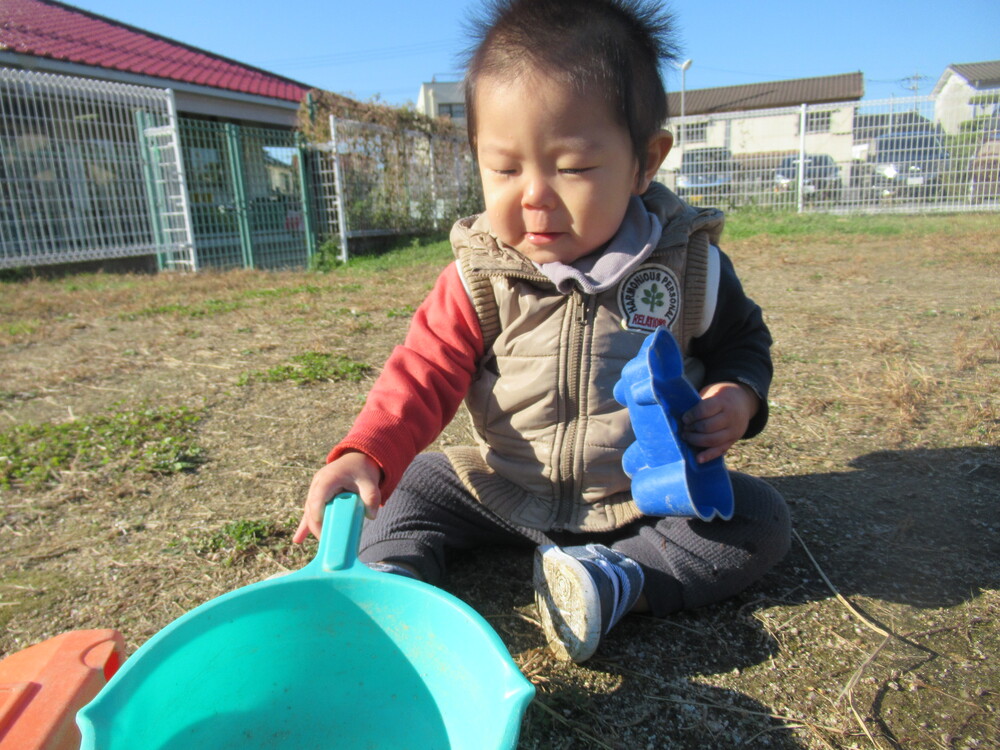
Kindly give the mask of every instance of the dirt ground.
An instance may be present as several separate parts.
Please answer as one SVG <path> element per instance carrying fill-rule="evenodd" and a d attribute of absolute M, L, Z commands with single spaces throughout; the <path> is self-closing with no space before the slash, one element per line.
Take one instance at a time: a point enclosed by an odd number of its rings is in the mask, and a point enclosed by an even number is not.
<path fill-rule="evenodd" d="M 791 553 L 765 579 L 731 602 L 661 620 L 638 615 L 624 620 L 583 667 L 557 663 L 546 654 L 532 604 L 529 556 L 488 550 L 455 558 L 446 587 L 488 618 L 539 692 L 521 727 L 521 748 L 896 748 L 964 750 L 1000 747 L 1000 283 L 1000 238 L 995 217 L 936 218 L 933 232 L 917 217 L 897 232 L 787 238 L 764 235 L 725 244 L 751 296 L 763 305 L 775 338 L 771 422 L 764 434 L 732 450 L 728 465 L 769 479 L 788 499 L 796 528 Z M 131 652 L 173 619 L 214 596 L 309 561 L 316 547 L 289 542 L 310 477 L 361 405 L 371 379 L 299 383 L 256 376 L 308 352 L 344 355 L 378 369 L 445 260 L 438 259 L 397 266 L 342 268 L 329 274 L 240 272 L 149 276 L 81 275 L 0 283 L 0 433 L 21 425 L 62 424 L 114 411 L 186 407 L 202 417 L 194 429 L 201 460 L 195 468 L 163 475 L 133 471 L 119 460 L 98 468 L 65 466 L 41 487 L 15 481 L 0 492 L 0 655 L 71 629 L 112 627 L 121 630 Z M 440 445 L 467 441 L 467 426 L 461 417 L 441 436 Z M 259 523 L 253 538 L 239 537 L 232 522 Z"/>

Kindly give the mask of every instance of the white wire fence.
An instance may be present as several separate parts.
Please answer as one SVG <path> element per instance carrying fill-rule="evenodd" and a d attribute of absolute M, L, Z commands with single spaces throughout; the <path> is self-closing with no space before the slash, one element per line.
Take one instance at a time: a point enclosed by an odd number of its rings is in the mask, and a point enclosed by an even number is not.
<path fill-rule="evenodd" d="M 365 238 L 395 234 L 416 234 L 447 230 L 455 220 L 481 210 L 482 202 L 478 173 L 464 137 L 456 135 L 431 134 L 414 130 L 396 131 L 385 126 L 330 117 L 331 141 L 315 148 L 323 157 L 314 173 L 313 192 L 325 210 L 327 239 L 335 238 L 342 260 L 347 260 L 349 245 Z"/>
<path fill-rule="evenodd" d="M 747 208 L 806 211 L 905 212 L 1000 210 L 1000 90 L 949 105 L 931 97 L 820 105 L 679 118 L 670 123 L 677 145 L 658 177 L 691 203 L 716 205 L 737 210 Z"/>
<path fill-rule="evenodd" d="M 177 118 L 171 91 L 0 68 L 0 269 L 155 254 L 161 268 L 193 270 L 203 267 L 291 268 L 309 266 L 318 252 L 346 259 L 371 237 L 446 231 L 455 219 L 481 210 L 483 194 L 464 136 L 435 134 L 338 119 L 331 121 L 331 142 L 305 145 L 292 131 Z M 658 178 L 692 203 L 717 205 L 730 210 L 748 209 L 844 212 L 1000 211 L 1000 91 L 955 101 L 926 97 L 693 116 L 671 121 L 677 142 Z"/>
<path fill-rule="evenodd" d="M 333 248 L 341 260 L 373 236 L 424 233 L 448 228 L 454 220 L 477 210 L 482 203 L 475 169 L 463 139 L 342 120 L 331 129 L 336 138 L 327 144 L 305 144 L 293 131 L 177 117 L 169 90 L 0 68 L 0 269 L 154 255 L 161 269 L 306 267 L 320 249 Z"/>
<path fill-rule="evenodd" d="M 172 102 L 170 91 L 0 68 L 0 268 L 18 267 L 166 253 L 175 258 L 190 257 L 190 237 L 186 222 L 183 177 L 179 170 L 177 143 L 171 132 Z"/>

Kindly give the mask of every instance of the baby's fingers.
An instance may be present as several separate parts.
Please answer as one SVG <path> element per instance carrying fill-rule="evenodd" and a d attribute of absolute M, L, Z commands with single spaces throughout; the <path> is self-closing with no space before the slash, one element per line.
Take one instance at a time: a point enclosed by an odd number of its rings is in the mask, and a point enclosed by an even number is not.
<path fill-rule="evenodd" d="M 695 460 L 700 464 L 706 463 L 725 454 L 735 441 L 712 447 L 706 448 L 695 455 Z"/>
<path fill-rule="evenodd" d="M 293 535 L 293 542 L 297 544 L 303 543 L 309 535 L 310 530 L 306 516 L 304 514 L 297 528 Z"/>
<path fill-rule="evenodd" d="M 717 400 L 709 399 L 704 399 L 683 414 L 682 421 L 685 426 L 690 427 L 695 424 L 711 418 L 719 414 L 722 410 L 722 405 Z"/>

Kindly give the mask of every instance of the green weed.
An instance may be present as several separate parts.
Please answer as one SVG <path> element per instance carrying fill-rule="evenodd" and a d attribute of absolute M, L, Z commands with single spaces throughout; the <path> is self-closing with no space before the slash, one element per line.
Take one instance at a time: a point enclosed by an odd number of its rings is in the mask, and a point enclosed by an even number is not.
<path fill-rule="evenodd" d="M 243 520 L 229 522 L 216 532 L 204 534 L 194 538 L 186 538 L 185 541 L 192 546 L 195 552 L 212 560 L 220 561 L 226 565 L 231 565 L 241 558 L 254 558 L 260 550 L 267 548 L 274 549 L 291 544 L 289 538 L 293 527 L 288 524 L 281 525 L 262 520 Z"/>
<path fill-rule="evenodd" d="M 257 371 L 241 375 L 238 385 L 247 385 L 253 382 L 279 382 L 290 381 L 298 385 L 306 385 L 319 382 L 340 381 L 359 382 L 371 372 L 370 366 L 341 355 L 313 352 L 293 356 L 290 363 L 280 365 L 265 371 Z"/>
<path fill-rule="evenodd" d="M 130 320 L 166 316 L 200 319 L 244 309 L 251 303 L 304 294 L 316 295 L 325 291 L 320 287 L 309 284 L 301 284 L 296 286 L 245 290 L 236 293 L 229 299 L 210 299 L 195 303 L 171 303 L 152 306 L 136 311 L 120 314 L 119 319 Z"/>
<path fill-rule="evenodd" d="M 272 525 L 264 521 L 239 520 L 227 524 L 218 531 L 208 536 L 198 547 L 199 552 L 211 552 L 228 550 L 242 552 L 259 545 L 272 535 L 273 531 Z"/>
<path fill-rule="evenodd" d="M 319 246 L 309 261 L 309 269 L 315 272 L 326 273 L 334 270 L 342 264 L 339 238 L 332 238 L 325 241 Z"/>
<path fill-rule="evenodd" d="M 14 338 L 33 334 L 38 330 L 41 324 L 39 320 L 21 320 L 7 323 L 0 326 L 0 333 L 10 338 Z"/>
<path fill-rule="evenodd" d="M 149 407 L 133 411 L 123 410 L 109 414 L 86 417 L 64 423 L 22 424 L 0 434 L 0 488 L 20 484 L 35 487 L 57 480 L 63 470 L 88 471 L 111 465 L 120 471 L 165 475 L 195 468 L 201 462 L 201 451 L 195 442 L 194 427 L 202 416 L 185 408 L 159 409 Z"/>
<path fill-rule="evenodd" d="M 387 318 L 408 318 L 412 316 L 415 311 L 415 306 L 407 304 L 400 308 L 393 308 L 386 311 Z"/>
<path fill-rule="evenodd" d="M 286 297 L 302 294 L 317 295 L 322 293 L 326 290 L 322 287 L 310 284 L 301 284 L 296 286 L 246 290 L 241 296 L 249 298 L 261 298 L 266 299 Z"/>

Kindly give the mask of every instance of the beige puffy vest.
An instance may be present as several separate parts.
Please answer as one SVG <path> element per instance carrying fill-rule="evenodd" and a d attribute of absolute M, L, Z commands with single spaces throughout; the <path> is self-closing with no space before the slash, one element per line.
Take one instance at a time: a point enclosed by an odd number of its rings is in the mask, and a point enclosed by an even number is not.
<path fill-rule="evenodd" d="M 630 481 L 621 468 L 621 454 L 634 440 L 626 409 L 617 403 L 612 394 L 623 365 L 636 354 L 649 330 L 667 323 L 685 352 L 703 317 L 710 241 L 716 244 L 722 227 L 722 214 L 714 209 L 698 210 L 689 207 L 656 182 L 643 197 L 647 209 L 658 215 L 665 229 L 654 253 L 615 287 L 595 295 L 563 294 L 524 257 L 492 236 L 485 214 L 458 221 L 450 235 L 461 274 L 475 306 L 487 347 L 476 378 L 465 399 L 479 446 L 445 449 L 463 484 L 486 506 L 515 524 L 544 530 L 605 531 L 620 527 L 641 516 L 630 496 Z"/>

